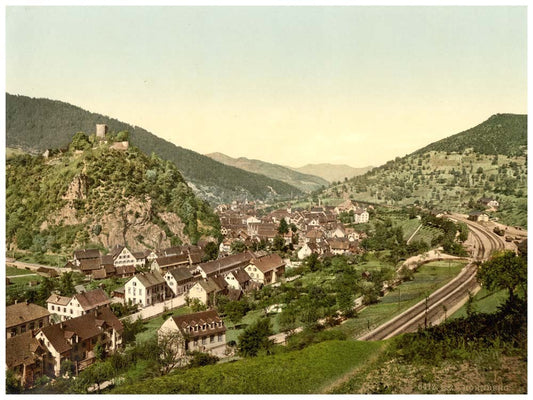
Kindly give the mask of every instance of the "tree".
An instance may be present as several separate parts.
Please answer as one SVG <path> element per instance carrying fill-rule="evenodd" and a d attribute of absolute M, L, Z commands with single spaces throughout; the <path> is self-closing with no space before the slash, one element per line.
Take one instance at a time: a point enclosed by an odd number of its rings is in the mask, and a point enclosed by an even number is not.
<path fill-rule="evenodd" d="M 173 369 L 183 363 L 184 348 L 185 338 L 177 331 L 165 331 L 158 333 L 157 340 L 159 359 L 161 373 L 164 375 L 168 373 Z"/>
<path fill-rule="evenodd" d="M 214 364 L 218 363 L 219 357 L 206 353 L 195 351 L 190 354 L 191 357 L 189 361 L 188 367 L 191 368 L 199 367 Z"/>
<path fill-rule="evenodd" d="M 244 300 L 234 301 L 228 302 L 225 307 L 225 312 L 230 320 L 235 326 L 239 323 L 249 310 L 249 305 L 247 301 L 243 299 Z"/>
<path fill-rule="evenodd" d="M 88 137 L 82 132 L 77 132 L 74 136 L 70 145 L 71 149 L 78 150 L 86 150 L 91 148 L 92 147 Z"/>
<path fill-rule="evenodd" d="M 514 303 L 516 299 L 516 289 L 521 288 L 526 294 L 527 286 L 527 261 L 522 257 L 517 255 L 512 251 L 508 250 L 495 255 L 489 260 L 483 263 L 480 267 L 477 274 L 478 281 L 490 291 L 505 289 L 509 291 L 509 302 Z"/>
<path fill-rule="evenodd" d="M 280 315 L 279 314 L 278 320 L 281 330 L 285 332 L 293 332 L 297 327 L 298 316 L 298 312 L 295 306 L 290 304 L 285 307 Z"/>
<path fill-rule="evenodd" d="M 218 247 L 215 242 L 208 242 L 205 246 L 203 250 L 204 250 L 205 255 L 203 259 L 204 262 L 217 259 L 219 251 Z"/>
<path fill-rule="evenodd" d="M 272 248 L 275 251 L 283 251 L 285 246 L 285 242 L 283 238 L 283 237 L 278 234 L 278 235 L 275 236 L 273 241 Z"/>
<path fill-rule="evenodd" d="M 306 264 L 310 271 L 313 272 L 318 270 L 320 266 L 320 263 L 318 259 L 318 255 L 315 253 L 313 253 L 307 258 L 306 263 Z"/>
<path fill-rule="evenodd" d="M 73 273 L 71 270 L 70 272 L 66 272 L 61 275 L 59 286 L 60 291 L 62 296 L 72 296 L 75 292 L 75 290 L 73 278 Z"/>
<path fill-rule="evenodd" d="M 273 334 L 271 323 L 268 318 L 263 318 L 258 320 L 247 328 L 239 337 L 238 349 L 240 354 L 245 357 L 252 357 L 257 356 L 260 351 L 264 351 L 269 353 L 273 344 L 269 337 L 269 336 Z"/>
<path fill-rule="evenodd" d="M 247 248 L 243 241 L 239 241 L 238 240 L 233 242 L 232 243 L 230 249 L 232 254 L 242 253 L 243 252 L 247 250 Z"/>
<path fill-rule="evenodd" d="M 20 381 L 13 370 L 9 369 L 6 372 L 6 393 L 9 394 L 17 394 L 21 393 L 22 389 Z"/>
<path fill-rule="evenodd" d="M 284 218 L 282 218 L 279 225 L 278 229 L 278 233 L 281 235 L 287 234 L 289 231 L 289 226 Z"/>

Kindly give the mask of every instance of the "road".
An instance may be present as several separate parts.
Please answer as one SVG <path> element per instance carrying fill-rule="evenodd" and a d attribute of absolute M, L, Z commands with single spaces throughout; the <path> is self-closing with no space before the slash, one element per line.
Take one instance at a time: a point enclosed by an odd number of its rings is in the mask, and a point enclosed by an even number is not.
<path fill-rule="evenodd" d="M 359 340 L 383 340 L 405 332 L 414 332 L 419 328 L 439 323 L 463 304 L 468 299 L 469 293 L 473 293 L 480 289 L 476 279 L 477 262 L 487 260 L 494 251 L 505 249 L 505 241 L 483 225 L 467 220 L 465 216 L 454 214 L 452 218 L 467 224 L 469 228 L 469 243 L 472 261 L 464 267 L 460 274 L 446 285 L 398 316 L 370 332 L 360 337 Z"/>
<path fill-rule="evenodd" d="M 18 261 L 6 261 L 6 265 L 8 266 L 12 266 L 19 269 L 36 271 L 38 269 L 42 267 L 56 270 L 59 274 L 65 273 L 66 272 L 70 272 L 71 270 L 70 268 L 56 267 L 52 266 L 33 263 L 29 263 Z"/>

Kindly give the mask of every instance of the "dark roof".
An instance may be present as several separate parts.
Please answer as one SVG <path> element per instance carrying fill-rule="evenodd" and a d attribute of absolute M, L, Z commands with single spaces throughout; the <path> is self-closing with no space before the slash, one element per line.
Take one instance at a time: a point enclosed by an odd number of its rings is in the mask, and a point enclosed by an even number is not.
<path fill-rule="evenodd" d="M 12 305 L 6 307 L 6 329 L 24 323 L 42 318 L 50 315 L 50 313 L 47 309 L 36 304 L 23 302 Z"/>
<path fill-rule="evenodd" d="M 241 284 L 248 282 L 251 279 L 247 272 L 241 269 L 239 269 L 231 272 L 234 276 L 238 283 Z"/>
<path fill-rule="evenodd" d="M 222 333 L 226 331 L 223 321 L 215 310 L 204 311 L 195 313 L 172 317 L 177 326 L 183 334 L 191 338 L 213 334 Z M 201 326 L 207 324 L 206 330 L 199 329 L 198 331 L 190 330 L 189 327 L 193 327 L 197 325 Z M 213 322 L 217 325 L 213 328 L 209 327 L 209 324 L 213 323 Z M 218 322 L 222 322 L 222 326 L 218 326 Z"/>
<path fill-rule="evenodd" d="M 260 271 L 264 273 L 275 269 L 279 267 L 286 266 L 282 259 L 278 254 L 273 254 L 252 260 L 250 263 L 256 266 Z"/>
<path fill-rule="evenodd" d="M 105 255 L 101 257 L 101 261 L 100 261 L 102 265 L 113 265 L 114 263 L 113 256 L 109 255 Z"/>
<path fill-rule="evenodd" d="M 110 299 L 107 295 L 102 289 L 98 288 L 93 290 L 81 293 L 74 295 L 74 297 L 80 304 L 80 305 L 84 311 L 87 311 L 100 306 L 105 305 L 110 303 Z"/>
<path fill-rule="evenodd" d="M 71 346 L 67 339 L 75 334 L 83 340 L 86 340 L 98 336 L 104 330 L 105 324 L 119 332 L 123 332 L 123 327 L 120 321 L 107 306 L 95 312 L 92 312 L 79 317 L 67 320 L 60 323 L 48 326 L 41 329 L 41 331 L 49 341 L 56 351 L 63 353 L 71 349 Z"/>
<path fill-rule="evenodd" d="M 135 275 L 134 278 L 136 277 L 145 288 L 151 287 L 160 284 L 165 284 L 166 282 L 159 272 L 155 271 L 153 272 L 148 272 Z"/>
<path fill-rule="evenodd" d="M 235 289 L 229 289 L 227 295 L 228 299 L 231 301 L 237 301 L 241 299 L 243 293 L 241 290 Z"/>
<path fill-rule="evenodd" d="M 125 246 L 116 244 L 111 250 L 109 254 L 115 259 L 122 251 L 125 247 Z"/>
<path fill-rule="evenodd" d="M 116 269 L 116 274 L 120 276 L 123 275 L 130 274 L 134 274 L 136 271 L 136 269 L 134 265 L 125 265 L 123 266 L 117 266 Z"/>
<path fill-rule="evenodd" d="M 187 268 L 178 268 L 167 271 L 169 272 L 178 283 L 182 281 L 186 281 L 194 278 L 193 277 L 193 276 Z"/>
<path fill-rule="evenodd" d="M 250 252 L 245 252 L 233 255 L 232 255 L 215 260 L 200 264 L 198 267 L 202 269 L 208 276 L 215 273 L 219 272 L 223 272 L 230 269 L 236 269 L 242 266 L 246 266 L 249 261 L 254 257 Z"/>
<path fill-rule="evenodd" d="M 101 269 L 97 270 L 94 270 L 91 275 L 93 279 L 103 279 L 107 278 L 108 275 L 105 269 Z"/>
<path fill-rule="evenodd" d="M 208 294 L 215 292 L 219 292 L 223 290 L 212 278 L 208 278 L 207 280 L 202 280 L 198 281 L 198 283 L 205 291 Z"/>
<path fill-rule="evenodd" d="M 90 271 L 100 269 L 101 265 L 101 260 L 99 256 L 98 258 L 90 259 L 84 259 L 80 260 L 80 264 L 79 269 L 83 271 Z"/>
<path fill-rule="evenodd" d="M 209 278 L 212 279 L 216 284 L 216 285 L 222 289 L 226 289 L 228 285 L 228 283 L 224 278 L 224 277 L 220 275 Z"/>
<path fill-rule="evenodd" d="M 81 250 L 78 250 L 74 251 L 74 257 L 79 260 L 86 259 L 99 258 L 101 254 L 99 250 L 97 249 L 85 249 Z"/>
<path fill-rule="evenodd" d="M 158 266 L 162 268 L 186 264 L 189 264 L 189 258 L 187 254 L 181 254 L 179 255 L 175 255 L 158 257 L 154 262 L 157 262 Z"/>
<path fill-rule="evenodd" d="M 31 331 L 6 339 L 6 366 L 10 369 L 23 364 L 29 365 L 34 363 L 38 358 L 35 354 L 42 354 L 46 351 L 40 344 L 38 340 L 34 338 Z"/>

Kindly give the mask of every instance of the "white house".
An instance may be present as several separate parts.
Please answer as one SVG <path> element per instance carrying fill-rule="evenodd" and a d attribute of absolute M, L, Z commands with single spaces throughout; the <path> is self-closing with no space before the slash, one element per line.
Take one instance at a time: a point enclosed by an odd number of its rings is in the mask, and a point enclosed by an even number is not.
<path fill-rule="evenodd" d="M 125 283 L 125 303 L 138 304 L 142 307 L 146 307 L 162 301 L 166 298 L 167 284 L 165 280 L 158 271 L 150 272 L 138 274 Z"/>
<path fill-rule="evenodd" d="M 113 247 L 110 254 L 113 258 L 113 262 L 115 267 L 129 265 L 133 265 L 141 267 L 144 265 L 145 259 L 137 259 L 130 250 L 126 247 L 121 245 L 116 245 L 118 246 Z"/>
<path fill-rule="evenodd" d="M 180 347 L 178 350 L 178 355 L 184 355 L 188 352 L 197 351 L 210 353 L 219 356 L 223 356 L 225 351 L 226 343 L 226 328 L 223 321 L 214 309 L 190 314 L 169 317 L 162 325 L 158 331 L 158 341 L 161 341 L 167 335 L 172 335 L 176 333 L 181 337 Z"/>
<path fill-rule="evenodd" d="M 228 284 L 229 288 L 237 290 L 242 290 L 242 291 L 246 290 L 249 285 L 251 279 L 249 275 L 244 270 L 240 269 L 231 272 L 227 274 L 224 278 Z"/>
<path fill-rule="evenodd" d="M 245 269 L 252 281 L 262 284 L 270 284 L 275 282 L 285 273 L 285 264 L 281 257 L 277 254 L 272 254 L 263 257 L 252 259 L 249 264 Z"/>
<path fill-rule="evenodd" d="M 208 305 L 213 304 L 216 294 L 225 290 L 219 286 L 212 278 L 206 278 L 208 279 L 198 281 L 189 289 L 188 296 L 189 299 L 198 299 L 202 303 Z"/>
<path fill-rule="evenodd" d="M 102 289 L 99 288 L 94 290 L 75 294 L 73 297 L 66 297 L 53 294 L 48 298 L 47 303 L 48 311 L 52 314 L 56 314 L 63 321 L 81 316 L 93 311 L 109 305 L 111 301 L 107 295 Z"/>
<path fill-rule="evenodd" d="M 188 269 L 183 267 L 181 268 L 175 268 L 167 271 L 164 278 L 167 284 L 174 294 L 176 296 L 182 295 L 188 291 L 195 283 L 195 279 Z"/>
<path fill-rule="evenodd" d="M 359 223 L 367 223 L 369 220 L 369 213 L 364 209 L 359 208 L 354 211 L 354 223 L 358 224 Z"/>

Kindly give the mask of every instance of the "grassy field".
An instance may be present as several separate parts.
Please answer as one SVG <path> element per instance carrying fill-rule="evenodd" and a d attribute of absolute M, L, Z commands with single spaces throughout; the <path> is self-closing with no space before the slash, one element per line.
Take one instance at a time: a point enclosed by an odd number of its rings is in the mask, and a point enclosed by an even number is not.
<path fill-rule="evenodd" d="M 6 275 L 7 277 L 12 276 L 22 275 L 35 274 L 35 272 L 33 271 L 23 269 L 19 269 L 14 267 L 6 267 Z"/>
<path fill-rule="evenodd" d="M 338 329 L 346 333 L 352 337 L 358 337 L 372 329 L 384 323 L 405 310 L 422 300 L 429 294 L 445 284 L 458 274 L 464 265 L 464 262 L 451 262 L 451 263 L 439 261 L 426 264 L 420 267 L 414 275 L 414 279 L 403 283 L 393 291 L 388 293 L 376 304 L 368 306 L 359 313 L 356 318 L 350 319 L 334 329 Z"/>
<path fill-rule="evenodd" d="M 10 278 L 10 282 L 15 285 L 23 286 L 27 286 L 29 282 L 40 282 L 42 278 L 41 276 L 37 275 L 28 275 L 30 274 L 23 276 L 14 278 Z"/>
<path fill-rule="evenodd" d="M 505 290 L 494 292 L 490 292 L 483 288 L 474 296 L 472 305 L 473 307 L 473 311 L 485 313 L 491 313 L 496 311 L 498 306 L 506 300 L 508 296 L 508 292 Z M 466 316 L 466 304 L 449 317 L 453 319 Z"/>
<path fill-rule="evenodd" d="M 153 379 L 130 385 L 115 388 L 112 393 L 138 394 L 149 393 L 169 394 L 173 393 L 204 394 L 253 394 L 301 394 L 318 393 L 348 372 L 363 365 L 370 359 L 383 351 L 387 342 L 330 341 L 326 341 L 299 351 L 285 352 L 270 356 L 263 356 L 226 363 L 187 370 L 179 371 L 167 376 Z"/>

